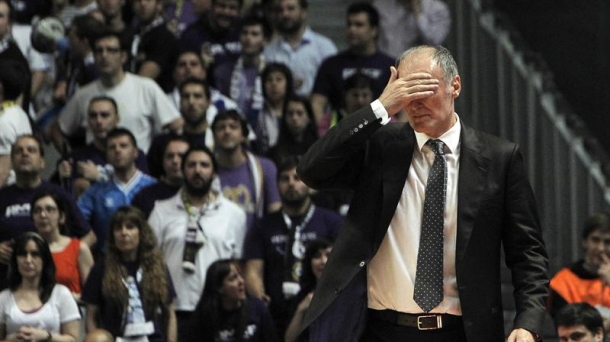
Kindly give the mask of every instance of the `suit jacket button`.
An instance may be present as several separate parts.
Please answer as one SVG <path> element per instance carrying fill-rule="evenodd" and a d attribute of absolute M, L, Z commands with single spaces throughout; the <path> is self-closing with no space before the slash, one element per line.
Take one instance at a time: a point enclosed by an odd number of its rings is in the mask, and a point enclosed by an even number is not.
<path fill-rule="evenodd" d="M 363 128 L 363 124 L 360 124 L 359 127 L 360 129 Z"/>
<path fill-rule="evenodd" d="M 359 267 L 364 267 L 365 265 L 365 261 L 362 261 L 359 263 Z"/>
<path fill-rule="evenodd" d="M 342 288 L 338 287 L 334 290 L 334 294 L 338 295 L 340 293 L 341 289 Z"/>
<path fill-rule="evenodd" d="M 358 128 L 354 128 L 354 132 L 358 132 Z"/>

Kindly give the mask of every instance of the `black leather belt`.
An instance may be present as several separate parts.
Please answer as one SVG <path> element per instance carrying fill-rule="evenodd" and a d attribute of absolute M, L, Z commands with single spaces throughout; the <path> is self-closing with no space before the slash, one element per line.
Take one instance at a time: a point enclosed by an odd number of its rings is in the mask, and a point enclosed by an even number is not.
<path fill-rule="evenodd" d="M 462 317 L 448 314 L 411 314 L 399 312 L 391 310 L 377 310 L 369 309 L 368 313 L 371 317 L 398 325 L 416 328 L 420 330 L 436 330 L 451 327 L 462 324 Z"/>

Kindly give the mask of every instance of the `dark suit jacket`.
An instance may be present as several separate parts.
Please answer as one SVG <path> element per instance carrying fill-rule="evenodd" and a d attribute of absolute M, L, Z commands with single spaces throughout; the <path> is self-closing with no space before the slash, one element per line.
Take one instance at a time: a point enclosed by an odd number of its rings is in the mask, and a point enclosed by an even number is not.
<path fill-rule="evenodd" d="M 459 168 L 456 267 L 457 282 L 467 339 L 471 342 L 504 341 L 503 316 L 500 273 L 501 246 L 504 247 L 506 264 L 511 269 L 517 315 L 513 326 L 540 333 L 545 316 L 545 302 L 548 290 L 548 260 L 540 229 L 534 196 L 525 173 L 522 156 L 517 145 L 493 136 L 473 130 L 462 123 L 460 164 Z M 355 191 L 345 223 L 336 242 L 303 323 L 303 329 L 309 327 L 310 341 L 358 341 L 365 325 L 367 304 L 366 266 L 376 253 L 392 218 L 404 187 L 416 139 L 412 129 L 407 123 L 380 125 L 369 105 L 342 120 L 311 148 L 300 163 L 297 172 L 305 183 L 314 188 L 349 188 Z"/>

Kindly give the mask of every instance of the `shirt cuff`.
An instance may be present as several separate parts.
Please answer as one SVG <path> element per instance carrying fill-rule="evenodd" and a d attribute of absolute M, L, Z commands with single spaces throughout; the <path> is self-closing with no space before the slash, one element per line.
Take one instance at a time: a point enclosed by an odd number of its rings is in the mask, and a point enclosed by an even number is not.
<path fill-rule="evenodd" d="M 381 121 L 382 126 L 383 125 L 387 124 L 390 120 L 389 114 L 385 108 L 382 104 L 379 99 L 377 99 L 371 103 L 371 106 L 372 110 L 377 118 L 382 120 Z"/>

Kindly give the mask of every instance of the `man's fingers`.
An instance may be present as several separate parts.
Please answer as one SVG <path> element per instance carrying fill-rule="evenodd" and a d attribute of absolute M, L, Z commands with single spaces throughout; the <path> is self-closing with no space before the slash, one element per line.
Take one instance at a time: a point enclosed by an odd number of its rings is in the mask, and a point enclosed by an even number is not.
<path fill-rule="evenodd" d="M 393 66 L 390 66 L 390 70 L 391 74 L 389 79 L 387 85 L 388 86 L 395 81 L 398 77 L 398 73 L 397 69 Z"/>

